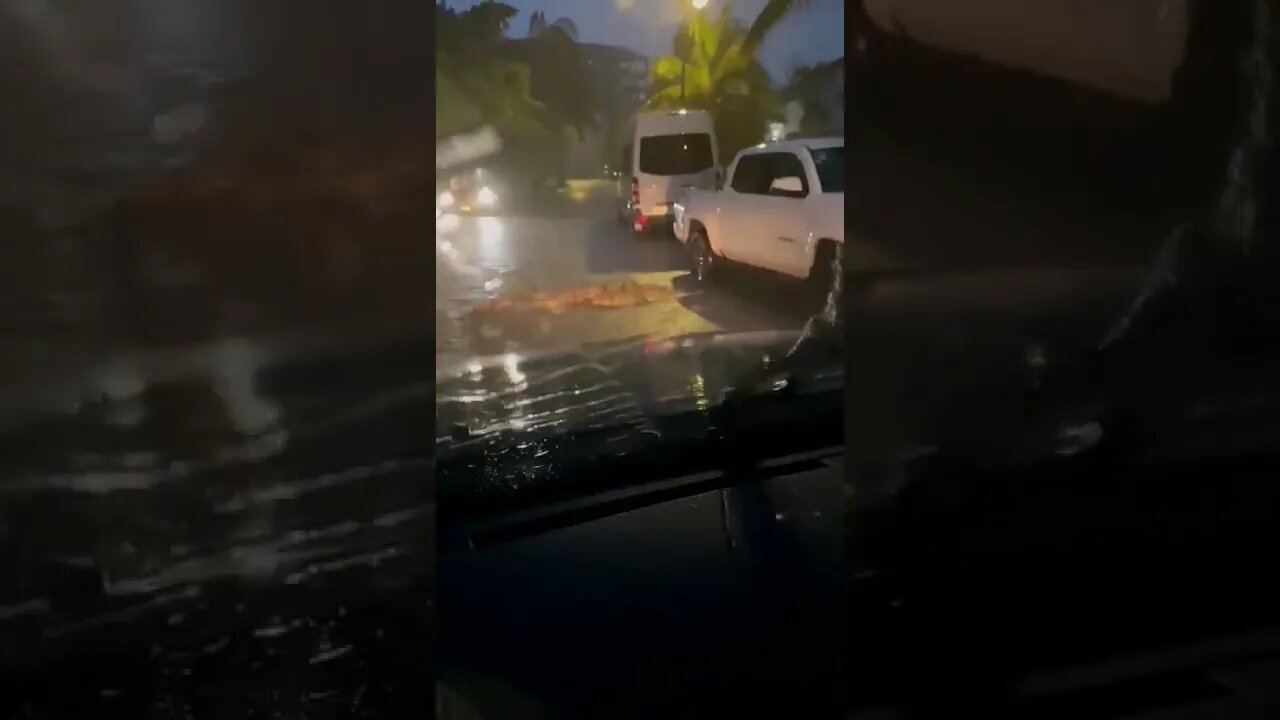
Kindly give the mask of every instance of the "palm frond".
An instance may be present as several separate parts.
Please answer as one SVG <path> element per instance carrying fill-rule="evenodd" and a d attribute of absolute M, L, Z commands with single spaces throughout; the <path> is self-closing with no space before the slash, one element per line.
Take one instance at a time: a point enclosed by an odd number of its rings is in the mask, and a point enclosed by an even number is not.
<path fill-rule="evenodd" d="M 670 56 L 664 56 L 658 58 L 653 64 L 651 73 L 655 78 L 663 80 L 674 80 L 678 82 L 682 72 L 682 63 L 678 58 Z"/>
<path fill-rule="evenodd" d="M 657 109 L 676 106 L 680 103 L 681 87 L 678 79 L 674 82 L 659 83 L 654 85 L 643 107 L 647 109 Z"/>
<path fill-rule="evenodd" d="M 811 4 L 812 0 L 768 0 L 765 6 L 757 16 L 740 42 L 740 51 L 749 55 L 754 55 L 771 30 L 779 24 L 789 13 L 806 8 Z"/>
<path fill-rule="evenodd" d="M 703 29 L 700 38 L 699 49 L 703 56 L 705 62 L 714 69 L 718 67 L 732 50 L 730 41 L 732 36 L 735 22 L 732 17 L 729 8 L 725 7 L 714 22 L 702 22 Z"/>

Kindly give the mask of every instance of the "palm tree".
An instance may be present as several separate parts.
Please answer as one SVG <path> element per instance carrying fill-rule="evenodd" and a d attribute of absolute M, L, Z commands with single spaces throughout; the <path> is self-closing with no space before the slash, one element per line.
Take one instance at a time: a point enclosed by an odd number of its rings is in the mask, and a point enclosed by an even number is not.
<path fill-rule="evenodd" d="M 769 0 L 755 19 L 742 40 L 739 52 L 753 57 L 770 32 L 774 28 L 786 17 L 793 12 L 802 11 L 813 5 L 817 0 Z M 858 0 L 857 5 L 862 6 L 862 1 Z"/>
<path fill-rule="evenodd" d="M 649 108 L 684 107 L 707 109 L 715 119 L 722 152 L 726 157 L 741 148 L 759 141 L 763 136 L 765 122 L 778 114 L 779 108 L 767 73 L 759 61 L 758 54 L 761 45 L 768 35 L 789 13 L 809 6 L 813 0 L 770 0 L 748 27 L 744 27 L 732 17 L 732 7 L 724 7 L 716 18 L 697 13 L 674 38 L 672 55 L 658 58 L 653 65 L 654 87 L 645 105 Z"/>
<path fill-rule="evenodd" d="M 724 8 L 716 19 L 709 19 L 702 15 L 695 16 L 674 38 L 672 55 L 657 58 L 653 66 L 654 86 L 646 107 L 667 107 L 675 105 L 686 105 L 711 109 L 719 105 L 728 95 L 743 95 L 768 83 L 760 83 L 768 78 L 754 54 L 742 51 L 747 31 L 732 17 L 730 8 Z"/>
<path fill-rule="evenodd" d="M 725 95 L 734 94 L 740 95 L 753 89 L 752 85 L 768 78 L 757 60 L 757 53 L 770 32 L 789 14 L 810 7 L 815 0 L 770 0 L 745 31 L 732 19 L 731 6 L 724 7 L 716 20 L 710 20 L 702 13 L 698 14 L 676 35 L 673 55 L 660 58 L 654 64 L 655 89 L 647 104 L 656 107 L 690 96 L 713 103 Z"/>

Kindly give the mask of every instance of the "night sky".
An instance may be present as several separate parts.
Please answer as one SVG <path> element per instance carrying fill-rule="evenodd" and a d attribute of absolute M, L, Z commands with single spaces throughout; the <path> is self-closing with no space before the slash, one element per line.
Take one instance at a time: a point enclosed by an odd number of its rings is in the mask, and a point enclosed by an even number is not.
<path fill-rule="evenodd" d="M 512 35 L 525 35 L 530 13 L 543 9 L 549 21 L 559 17 L 569 17 L 578 26 L 581 41 L 626 47 L 652 57 L 671 53 L 671 35 L 685 13 L 692 12 L 690 0 L 501 0 L 521 11 L 512 24 Z M 791 15 L 780 24 L 763 48 L 762 55 L 766 67 L 777 82 L 785 80 L 796 66 L 836 59 L 844 54 L 844 9 L 842 0 L 816 0 L 810 9 Z M 765 4 L 765 0 L 738 0 L 732 4 L 738 16 L 748 23 Z M 449 6 L 460 9 L 478 4 L 478 0 L 450 0 Z M 706 12 L 719 12 L 727 0 L 709 0 Z"/>

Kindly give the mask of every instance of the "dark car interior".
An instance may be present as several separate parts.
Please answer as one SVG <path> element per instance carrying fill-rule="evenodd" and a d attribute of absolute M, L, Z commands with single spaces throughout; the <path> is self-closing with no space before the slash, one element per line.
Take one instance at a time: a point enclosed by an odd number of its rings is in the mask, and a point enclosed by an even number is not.
<path fill-rule="evenodd" d="M 1167 203 L 1169 211 L 1158 234 L 1116 221 L 1114 242 L 1128 242 L 1146 267 L 1109 308 L 1093 311 L 1107 321 L 1071 328 L 1047 319 L 1026 320 L 999 350 L 966 358 L 962 349 L 987 330 L 971 324 L 949 332 L 944 322 L 910 333 L 853 312 L 855 344 L 874 342 L 918 351 L 900 365 L 903 419 L 856 414 L 849 423 L 876 438 L 877 426 L 916 423 L 920 446 L 882 462 L 859 464 L 871 450 L 867 437 L 851 439 L 852 481 L 846 557 L 849 568 L 849 697 L 853 717 L 1168 718 L 1197 717 L 1271 717 L 1277 713 L 1277 595 L 1267 567 L 1280 545 L 1273 518 L 1280 503 L 1275 487 L 1278 387 L 1274 284 L 1263 279 L 1275 270 L 1274 153 L 1259 119 L 1275 111 L 1268 13 L 1259 3 L 1194 3 L 1187 59 L 1178 72 L 1173 99 L 1159 111 L 1171 136 L 1126 137 L 1116 114 L 1108 132 L 1063 127 L 1065 137 L 1113 144 L 1080 155 L 1080 173 L 1056 171 L 1057 182 L 1086 184 L 1089 169 L 1115 168 L 1111 181 L 1131 172 L 1132 185 L 1101 195 L 1130 210 L 1143 202 Z M 1029 80 L 961 61 L 940 70 L 937 51 L 881 39 L 880 54 L 904 53 L 899 77 L 961 79 L 993 97 Z M 1065 148 L 1051 125 L 1006 118 L 1029 148 Z M 1026 169 L 1044 158 L 1031 151 L 1021 169 L 990 160 L 1030 187 L 1052 188 L 1045 198 L 1083 210 Z M 869 378 L 894 378 L 892 355 L 868 351 Z M 1145 152 L 1182 136 L 1158 172 Z M 1106 101 L 1080 99 L 1074 107 L 1107 118 Z M 948 398 L 935 418 L 922 420 L 929 396 Z M 963 233 L 986 229 L 975 215 L 964 216 Z M 869 73 L 870 91 L 892 94 Z M 986 377 L 964 389 L 953 379 Z M 1257 61 L 1232 68 L 1232 54 Z M 862 212 L 886 221 L 869 201 Z M 1038 83 L 1038 92 L 1054 94 L 1052 83 Z M 957 309 L 952 324 L 968 321 Z"/>

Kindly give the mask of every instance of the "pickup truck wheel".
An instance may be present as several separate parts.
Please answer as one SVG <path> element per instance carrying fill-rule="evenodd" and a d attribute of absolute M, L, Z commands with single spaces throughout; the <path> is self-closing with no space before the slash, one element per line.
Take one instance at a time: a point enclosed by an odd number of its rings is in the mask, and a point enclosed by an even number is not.
<path fill-rule="evenodd" d="M 690 252 L 691 268 L 691 273 L 695 281 L 701 285 L 710 284 L 714 278 L 717 262 L 705 233 L 701 228 L 691 230 L 688 244 Z"/>

